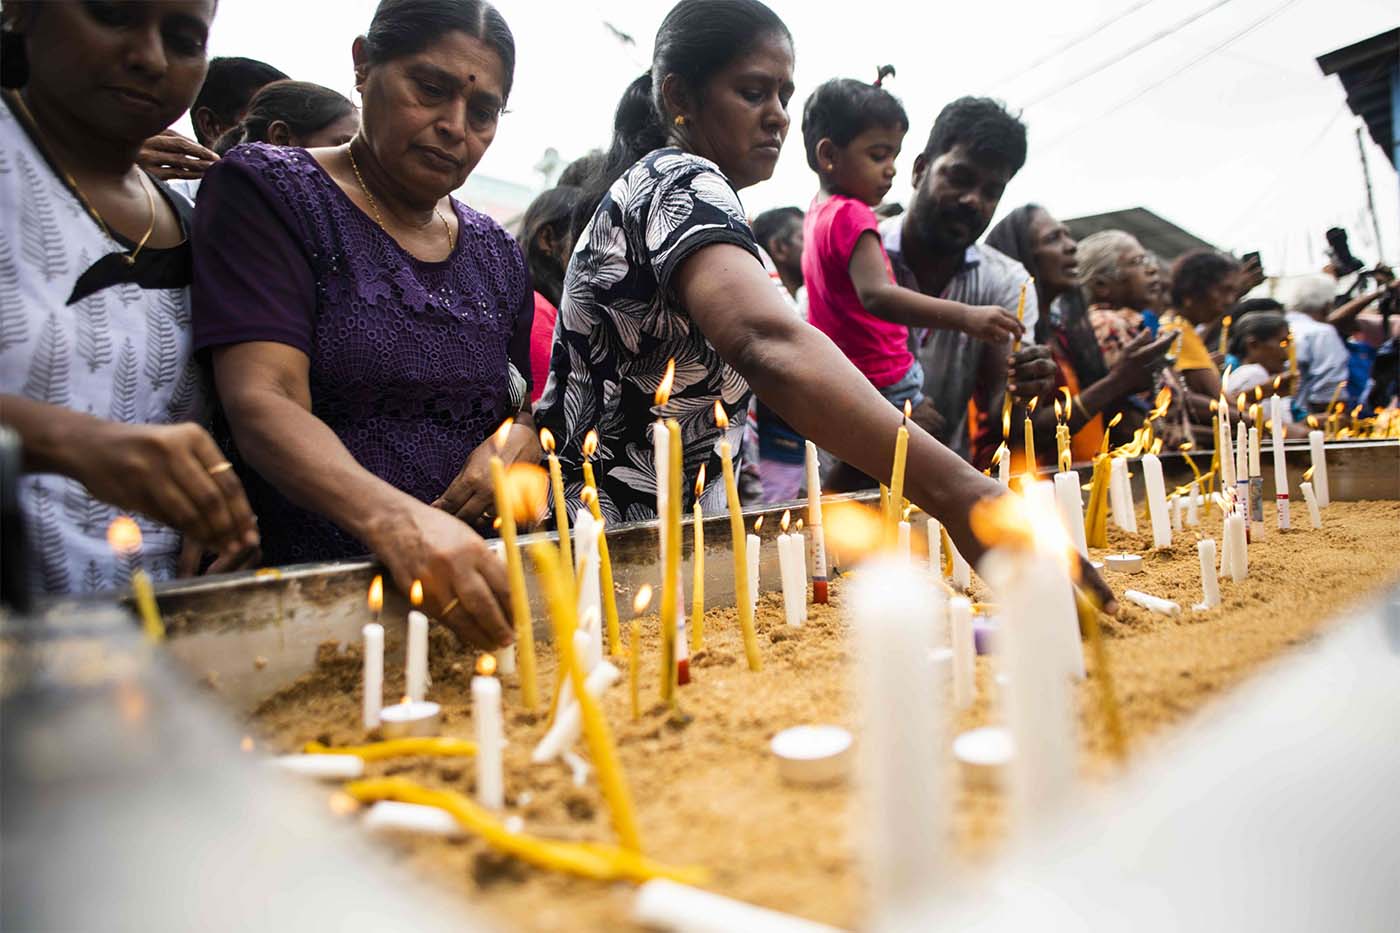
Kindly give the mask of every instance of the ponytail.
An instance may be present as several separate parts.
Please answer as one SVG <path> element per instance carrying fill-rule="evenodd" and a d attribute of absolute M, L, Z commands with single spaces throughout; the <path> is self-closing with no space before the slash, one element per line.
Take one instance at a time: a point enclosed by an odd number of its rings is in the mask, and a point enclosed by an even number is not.
<path fill-rule="evenodd" d="M 632 81 L 624 92 L 615 111 L 613 138 L 599 165 L 582 184 L 583 194 L 575 209 L 571 225 L 575 240 L 591 218 L 612 184 L 632 165 L 649 152 L 668 145 L 667 133 L 654 92 L 652 75 L 649 70 Z"/>
<path fill-rule="evenodd" d="M 878 67 L 877 72 L 877 77 L 873 84 L 876 87 L 882 87 L 884 78 L 887 77 L 893 77 L 897 74 L 894 66 L 887 64 Z"/>

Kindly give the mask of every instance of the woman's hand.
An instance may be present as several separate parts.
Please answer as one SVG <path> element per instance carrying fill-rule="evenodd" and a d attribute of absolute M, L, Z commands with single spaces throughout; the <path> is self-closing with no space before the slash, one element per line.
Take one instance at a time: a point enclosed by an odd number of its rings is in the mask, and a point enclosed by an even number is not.
<path fill-rule="evenodd" d="M 379 523 L 371 547 L 402 592 L 408 593 L 415 579 L 423 582 L 426 612 L 449 627 L 461 641 L 478 649 L 497 649 L 513 642 L 513 629 L 507 621 L 508 586 L 504 563 L 470 527 L 444 511 L 412 501 L 395 517 Z"/>
<path fill-rule="evenodd" d="M 261 549 L 256 546 L 230 556 L 218 555 L 202 572 L 200 567 L 209 552 L 191 538 L 186 538 L 183 542 L 177 565 L 177 578 L 185 579 L 201 575 L 211 575 L 253 569 L 261 561 Z"/>
<path fill-rule="evenodd" d="M 1166 331 L 1158 338 L 1154 339 L 1149 331 L 1143 330 L 1124 346 L 1115 364 L 1110 371 L 1124 395 L 1147 391 L 1154 387 L 1156 374 L 1167 365 L 1166 354 L 1179 335 L 1174 331 Z"/>
<path fill-rule="evenodd" d="M 172 130 L 167 130 L 148 139 L 142 144 L 137 157 L 138 164 L 156 177 L 165 180 L 201 178 L 205 172 L 219 157 L 216 153 Z"/>
<path fill-rule="evenodd" d="M 1008 390 L 1014 398 L 1023 401 L 1046 396 L 1055 390 L 1055 380 L 1058 370 L 1048 347 L 1034 345 L 1023 348 L 1008 357 Z"/>
<path fill-rule="evenodd" d="M 494 492 L 490 471 L 490 458 L 497 453 L 493 437 L 489 438 L 472 452 L 464 466 L 445 492 L 433 503 L 434 507 L 452 514 L 484 533 L 490 530 L 496 516 Z M 523 415 L 513 426 L 499 455 L 506 466 L 516 462 L 539 463 L 544 456 L 531 418 Z"/>

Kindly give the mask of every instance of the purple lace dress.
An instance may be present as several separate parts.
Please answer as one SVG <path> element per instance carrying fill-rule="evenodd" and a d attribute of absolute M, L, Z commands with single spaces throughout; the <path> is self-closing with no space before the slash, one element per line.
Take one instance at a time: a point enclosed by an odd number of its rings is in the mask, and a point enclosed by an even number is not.
<path fill-rule="evenodd" d="M 195 275 L 192 292 L 195 348 L 207 359 L 210 348 L 251 341 L 271 341 L 293 346 L 309 357 L 312 412 L 332 429 L 361 465 L 385 481 L 427 503 L 441 495 L 472 453 L 511 412 L 511 367 L 527 375 L 533 303 L 528 273 L 516 243 L 495 221 L 454 201 L 460 232 L 454 252 L 444 262 L 422 262 L 405 251 L 349 199 L 306 150 L 254 144 L 235 148 L 209 171 L 200 188 L 193 233 Z M 280 564 L 334 559 L 366 553 L 365 546 L 323 517 L 295 507 L 241 459 L 220 414 L 216 433 L 245 485 L 259 523 L 265 564 Z"/>

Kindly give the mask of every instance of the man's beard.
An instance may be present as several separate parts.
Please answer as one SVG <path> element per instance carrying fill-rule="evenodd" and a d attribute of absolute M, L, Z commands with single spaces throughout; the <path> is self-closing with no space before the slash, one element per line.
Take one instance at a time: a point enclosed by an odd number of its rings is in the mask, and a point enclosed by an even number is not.
<path fill-rule="evenodd" d="M 911 216 L 920 239 L 930 248 L 939 253 L 950 253 L 964 250 L 975 242 L 985 230 L 986 224 L 981 217 L 971 212 L 956 210 L 943 212 L 935 208 Z M 955 223 L 962 223 L 970 233 L 955 235 L 947 231 Z"/>

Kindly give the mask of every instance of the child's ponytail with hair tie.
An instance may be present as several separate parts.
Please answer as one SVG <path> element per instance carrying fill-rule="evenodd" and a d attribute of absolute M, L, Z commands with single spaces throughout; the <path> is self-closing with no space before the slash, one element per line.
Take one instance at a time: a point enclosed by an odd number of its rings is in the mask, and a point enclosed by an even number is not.
<path fill-rule="evenodd" d="M 886 64 L 878 67 L 877 72 L 877 77 L 873 84 L 874 87 L 882 87 L 884 78 L 888 75 L 892 77 L 896 75 L 896 71 L 894 66 Z"/>

